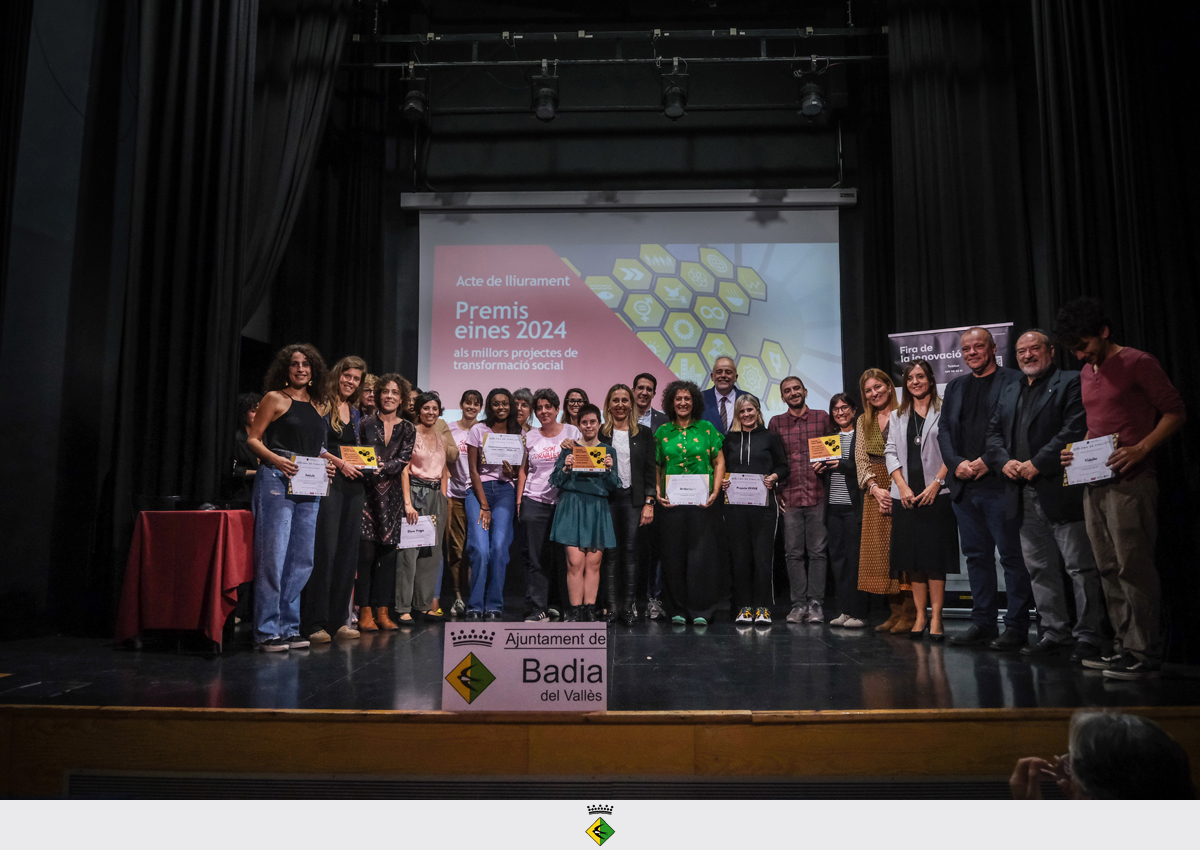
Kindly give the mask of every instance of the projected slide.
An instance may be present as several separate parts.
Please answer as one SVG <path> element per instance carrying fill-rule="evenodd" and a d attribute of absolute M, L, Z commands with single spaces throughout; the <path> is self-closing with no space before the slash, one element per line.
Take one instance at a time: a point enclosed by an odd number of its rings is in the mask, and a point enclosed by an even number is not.
<path fill-rule="evenodd" d="M 826 406 L 829 395 L 842 389 L 836 211 L 787 212 L 788 221 L 757 222 L 744 212 L 573 213 L 556 218 L 542 214 L 476 215 L 472 226 L 431 215 L 422 219 L 423 309 L 420 384 L 437 389 L 452 408 L 464 390 L 551 386 L 562 396 L 569 387 L 582 387 L 597 404 L 614 382 L 630 384 L 640 371 L 656 375 L 660 390 L 677 376 L 708 388 L 713 364 L 723 355 L 735 359 L 739 386 L 763 399 L 765 416 L 784 411 L 779 382 L 795 373 L 809 386 L 811 405 Z M 635 242 L 613 237 L 643 236 Z"/>

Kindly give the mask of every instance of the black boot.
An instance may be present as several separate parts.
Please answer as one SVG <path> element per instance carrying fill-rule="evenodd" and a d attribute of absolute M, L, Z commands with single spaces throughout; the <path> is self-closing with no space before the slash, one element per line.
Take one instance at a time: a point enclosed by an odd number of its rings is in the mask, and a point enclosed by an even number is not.
<path fill-rule="evenodd" d="M 582 622 L 596 622 L 597 620 L 596 607 L 594 603 L 592 604 L 586 604 L 582 606 L 579 619 Z"/>
<path fill-rule="evenodd" d="M 563 622 L 579 622 L 581 618 L 580 614 L 581 606 L 567 606 L 565 614 L 563 618 Z"/>

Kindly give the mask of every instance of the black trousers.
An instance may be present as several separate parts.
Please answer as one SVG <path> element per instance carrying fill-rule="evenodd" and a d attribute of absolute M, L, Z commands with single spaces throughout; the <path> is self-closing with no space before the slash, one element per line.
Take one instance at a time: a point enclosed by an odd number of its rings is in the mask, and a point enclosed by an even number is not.
<path fill-rule="evenodd" d="M 637 593 L 638 561 L 638 531 L 642 505 L 633 505 L 631 488 L 625 488 L 616 491 L 610 495 L 609 506 L 618 546 L 605 552 L 602 570 L 604 607 L 611 611 L 617 611 L 633 603 Z"/>
<path fill-rule="evenodd" d="M 331 482 L 328 494 L 321 499 L 316 521 L 313 571 L 301 594 L 300 609 L 302 635 L 307 636 L 323 629 L 332 635 L 347 619 L 359 556 L 365 488 L 362 480 L 350 480 L 338 473 Z"/>
<path fill-rule="evenodd" d="M 657 520 L 661 523 L 660 536 L 664 610 L 668 617 L 683 616 L 689 620 L 701 617 L 711 621 L 729 585 L 728 571 L 722 574 L 718 560 L 716 532 L 720 514 L 716 507 L 686 506 L 663 507 Z"/>
<path fill-rule="evenodd" d="M 768 608 L 773 604 L 773 581 L 774 542 L 778 520 L 778 510 L 772 495 L 767 506 L 725 505 L 725 525 L 732 563 L 733 581 L 733 599 L 735 607 Z"/>
<path fill-rule="evenodd" d="M 355 601 L 359 606 L 384 607 L 391 609 L 395 601 L 396 578 L 398 563 L 399 550 L 394 546 L 363 539 L 360 543 L 360 551 L 358 573 L 355 582 Z"/>
<path fill-rule="evenodd" d="M 853 506 L 827 505 L 826 518 L 829 546 L 829 560 L 835 583 L 837 601 L 841 612 L 857 619 L 867 619 L 870 602 L 870 595 L 858 589 L 858 581 L 861 532 L 861 520 L 857 518 Z"/>
<path fill-rule="evenodd" d="M 550 540 L 550 531 L 557 505 L 540 502 L 531 498 L 524 498 L 521 505 L 519 527 L 524 531 L 526 547 L 526 613 L 549 608 L 551 587 L 559 572 L 564 572 L 562 546 Z"/>

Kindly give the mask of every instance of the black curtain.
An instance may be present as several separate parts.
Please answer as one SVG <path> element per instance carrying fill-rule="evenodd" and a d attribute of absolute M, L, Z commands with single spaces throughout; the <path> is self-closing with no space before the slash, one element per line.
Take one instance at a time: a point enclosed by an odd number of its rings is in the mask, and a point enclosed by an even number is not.
<path fill-rule="evenodd" d="M 1200 603 L 1200 580 L 1194 568 L 1200 540 L 1193 517 L 1200 500 L 1200 426 L 1195 405 L 1200 379 L 1192 365 L 1200 276 L 1200 173 L 1194 151 L 1200 128 L 1195 106 L 1200 102 L 1200 85 L 1192 65 L 1200 29 L 1200 11 L 1194 5 L 1157 2 L 1033 0 L 1038 100 L 1041 125 L 1049 288 L 1056 305 L 1083 294 L 1099 297 L 1109 310 L 1116 340 L 1155 354 L 1185 398 L 1191 418 L 1182 435 L 1167 442 L 1159 464 L 1160 501 L 1159 566 L 1169 622 L 1167 653 L 1172 660 L 1200 660 L 1200 623 L 1194 615 Z"/>
<path fill-rule="evenodd" d="M 1007 321 L 1025 325 L 1035 320 L 1035 275 L 1026 171 L 1033 168 L 1021 123 L 1036 122 L 1036 112 L 1021 100 L 1018 71 L 1031 47 L 1029 9 L 1025 3 L 996 3 L 988 0 L 893 0 L 888 11 L 891 99 L 895 283 L 893 332 Z"/>
<path fill-rule="evenodd" d="M 259 0 L 253 123 L 253 146 L 250 167 L 251 232 L 247 274 L 241 297 L 243 323 L 254 313 L 275 277 L 304 198 L 310 170 L 319 147 L 333 89 L 335 73 L 350 24 L 350 0 Z"/>
<path fill-rule="evenodd" d="M 8 249 L 12 227 L 12 203 L 23 106 L 29 41 L 31 29 L 33 0 L 11 0 L 0 5 L 0 329 L 3 325 L 4 298 L 7 288 Z"/>

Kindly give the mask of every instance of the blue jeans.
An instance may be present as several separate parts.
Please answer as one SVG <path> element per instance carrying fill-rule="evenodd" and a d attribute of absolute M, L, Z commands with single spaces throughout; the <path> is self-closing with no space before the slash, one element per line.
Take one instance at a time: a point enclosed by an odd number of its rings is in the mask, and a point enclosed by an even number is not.
<path fill-rule="evenodd" d="M 968 576 L 973 600 L 971 619 L 974 624 L 989 631 L 995 631 L 998 611 L 995 552 L 998 548 L 1005 579 L 1007 605 L 1004 620 L 1006 627 L 1028 628 L 1032 592 L 1030 578 L 1023 559 L 1020 538 L 1020 517 L 1005 519 L 1006 494 L 1003 488 L 979 488 L 968 485 L 959 501 L 952 504 L 957 519 L 962 551 L 967 561 Z"/>
<path fill-rule="evenodd" d="M 471 565 L 469 597 L 467 607 L 469 612 L 502 612 L 504 605 L 503 593 L 505 576 L 513 534 L 513 520 L 515 509 L 515 488 L 510 482 L 484 481 L 483 488 L 490 510 L 490 530 L 483 529 L 480 523 L 480 504 L 472 487 L 468 491 L 465 503 L 467 518 L 467 548 Z"/>
<path fill-rule="evenodd" d="M 252 493 L 252 509 L 255 517 L 254 540 L 255 573 L 254 578 L 254 638 L 259 643 L 300 633 L 300 595 L 313 569 L 316 525 L 320 497 L 287 496 L 288 479 L 278 470 L 264 465 L 259 467 Z"/>

